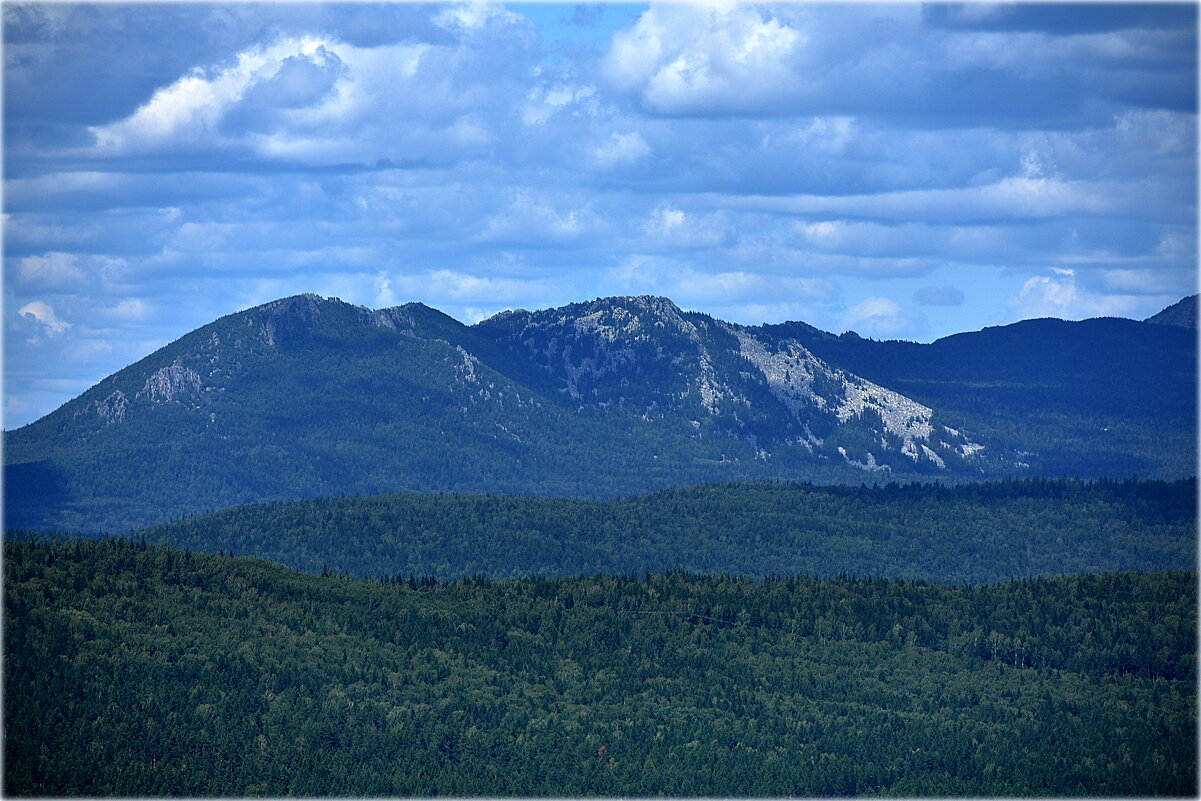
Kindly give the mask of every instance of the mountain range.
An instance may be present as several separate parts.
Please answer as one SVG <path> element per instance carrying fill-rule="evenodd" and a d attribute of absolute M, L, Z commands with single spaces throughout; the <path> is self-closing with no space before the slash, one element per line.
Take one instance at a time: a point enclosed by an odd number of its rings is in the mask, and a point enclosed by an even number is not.
<path fill-rule="evenodd" d="M 238 312 L 195 330 L 104 380 L 39 421 L 5 434 L 6 524 L 11 527 L 119 532 L 199 512 L 266 500 L 407 491 L 610 497 L 705 481 L 802 479 L 830 483 L 862 483 L 921 476 L 951 480 L 1020 475 L 1180 477 L 1195 473 L 1196 331 L 1177 320 L 1031 320 L 921 344 L 832 335 L 801 322 L 747 327 L 681 309 L 665 297 L 615 297 L 540 311 L 507 311 L 469 327 L 421 303 L 376 310 L 303 294 Z"/>

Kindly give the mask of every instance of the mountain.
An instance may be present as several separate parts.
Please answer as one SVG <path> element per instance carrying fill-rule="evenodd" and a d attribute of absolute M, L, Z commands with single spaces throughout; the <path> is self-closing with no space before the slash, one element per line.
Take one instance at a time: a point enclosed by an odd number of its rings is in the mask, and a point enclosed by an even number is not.
<path fill-rule="evenodd" d="M 514 312 L 470 328 L 420 303 L 377 311 L 305 294 L 220 318 L 115 374 L 39 421 L 5 435 L 7 524 L 20 527 L 124 530 L 183 515 L 261 500 L 399 491 L 461 491 L 604 496 L 714 480 L 830 477 L 853 481 L 868 472 L 978 471 L 989 459 L 969 437 L 939 427 L 933 410 L 816 359 L 796 345 L 681 310 L 662 298 L 613 298 L 536 314 Z"/>
<path fill-rule="evenodd" d="M 1157 324 L 1177 326 L 1197 330 L 1197 295 L 1192 295 L 1184 298 L 1145 320 L 1145 322 Z"/>
<path fill-rule="evenodd" d="M 1063 321 L 1036 321 L 922 345 L 834 337 L 802 323 L 751 327 L 681 310 L 665 297 L 613 297 L 544 311 L 511 311 L 469 327 L 421 303 L 376 310 L 304 294 L 232 314 L 198 329 L 117 373 L 35 423 L 5 434 L 6 524 L 12 527 L 119 532 L 186 515 L 260 501 L 385 492 L 472 492 L 611 497 L 700 482 L 791 479 L 857 483 L 907 475 L 976 477 L 1040 471 L 1085 475 L 1191 475 L 1195 421 L 1188 414 L 1195 384 L 1195 345 L 1182 329 L 1129 321 L 1090 321 L 1082 335 Z M 1126 326 L 1098 342 L 1091 331 Z M 1082 398 L 1098 399 L 1100 409 L 1072 406 Z"/>
<path fill-rule="evenodd" d="M 837 336 L 798 322 L 763 328 L 794 339 L 822 360 L 889 387 L 941 412 L 950 425 L 969 427 L 975 437 L 997 449 L 1024 452 L 1020 459 L 1034 472 L 1046 475 L 1113 476 L 1189 475 L 1195 473 L 1197 424 L 1197 344 L 1194 330 L 1117 318 L 1079 320 L 1037 319 L 950 336 L 928 344 L 864 339 L 852 332 Z"/>
<path fill-rule="evenodd" d="M 475 326 L 479 333 L 507 349 L 513 363 L 523 366 L 518 377 L 547 396 L 559 398 L 581 410 L 617 409 L 649 421 L 686 418 L 697 430 L 759 445 L 762 459 L 782 450 L 799 448 L 816 457 L 841 461 L 865 469 L 946 470 L 948 459 L 960 467 L 983 447 L 956 431 L 937 425 L 934 411 L 902 395 L 823 362 L 793 340 L 769 334 L 764 328 L 733 325 L 696 312 L 683 312 L 667 298 L 642 296 L 606 299 L 539 312 L 504 312 Z"/>

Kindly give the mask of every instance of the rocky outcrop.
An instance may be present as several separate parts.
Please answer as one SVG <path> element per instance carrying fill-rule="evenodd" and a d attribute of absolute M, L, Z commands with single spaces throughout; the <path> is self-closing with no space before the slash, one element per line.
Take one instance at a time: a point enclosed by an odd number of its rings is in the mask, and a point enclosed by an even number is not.
<path fill-rule="evenodd" d="M 125 421 L 129 403 L 127 396 L 121 390 L 116 390 L 103 399 L 89 403 L 80 410 L 75 412 L 74 416 L 76 420 L 92 415 L 96 416 L 107 426 L 120 423 Z"/>
<path fill-rule="evenodd" d="M 153 403 L 179 402 L 183 399 L 192 397 L 199 393 L 202 384 L 201 377 L 195 370 L 178 364 L 174 364 L 156 371 L 148 377 L 142 390 L 137 393 L 136 399 L 145 399 Z"/>

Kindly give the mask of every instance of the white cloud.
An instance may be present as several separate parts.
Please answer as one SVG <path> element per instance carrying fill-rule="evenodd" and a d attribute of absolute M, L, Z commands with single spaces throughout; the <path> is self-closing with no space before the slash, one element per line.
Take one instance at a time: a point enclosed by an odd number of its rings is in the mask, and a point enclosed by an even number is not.
<path fill-rule="evenodd" d="M 18 310 L 18 314 L 22 317 L 33 320 L 42 325 L 50 336 L 56 336 L 61 334 L 71 327 L 71 323 L 59 319 L 53 308 L 48 304 L 41 300 L 27 303 Z"/>
<path fill-rule="evenodd" d="M 522 121 L 528 126 L 543 126 L 555 115 L 561 111 L 574 105 L 582 105 L 595 113 L 595 101 L 596 89 L 593 85 L 575 86 L 563 84 L 557 84 L 549 86 L 534 86 L 527 95 L 527 101 L 522 110 Z"/>
<path fill-rule="evenodd" d="M 609 272 L 614 292 L 636 294 L 654 294 L 667 296 L 679 303 L 707 306 L 717 305 L 724 307 L 734 304 L 767 306 L 798 301 L 829 301 L 839 296 L 841 288 L 829 278 L 767 275 L 744 271 L 709 272 L 668 257 L 637 255 L 628 258 Z"/>
<path fill-rule="evenodd" d="M 1018 294 L 1009 299 L 1009 307 L 1019 318 L 1053 317 L 1073 320 L 1105 316 L 1136 316 L 1147 307 L 1146 299 L 1135 295 L 1118 293 L 1113 294 L 1101 293 L 1086 289 L 1079 284 L 1077 275 L 1073 270 L 1052 268 L 1052 275 L 1034 276 L 1026 280 Z"/>
<path fill-rule="evenodd" d="M 663 202 L 651 212 L 643 227 L 646 244 L 662 248 L 712 248 L 724 244 L 731 234 L 724 214 L 720 212 L 705 214 L 684 211 Z"/>
<path fill-rule="evenodd" d="M 545 282 L 524 280 L 515 278 L 475 275 L 447 269 L 438 269 L 415 274 L 395 274 L 390 277 L 391 287 L 394 294 L 409 299 L 447 300 L 455 302 L 476 304 L 514 301 L 546 292 L 548 288 Z"/>
<path fill-rule="evenodd" d="M 114 123 L 90 128 L 101 153 L 119 154 L 171 145 L 208 143 L 215 134 L 217 124 L 225 113 L 238 102 L 254 83 L 270 79 L 288 57 L 300 52 L 304 43 L 286 40 L 273 48 L 254 48 L 239 53 L 233 65 L 208 72 L 198 69 L 153 94 L 150 100 L 127 118 Z"/>
<path fill-rule="evenodd" d="M 44 255 L 26 257 L 17 261 L 17 273 L 21 281 L 31 288 L 59 290 L 82 290 L 86 279 L 84 272 L 78 267 L 77 258 L 73 253 L 52 252 Z"/>
<path fill-rule="evenodd" d="M 591 161 L 597 166 L 603 169 L 634 163 L 651 154 L 651 148 L 639 132 L 622 133 L 614 132 L 605 140 L 593 147 L 590 152 Z"/>
<path fill-rule="evenodd" d="M 80 339 L 69 344 L 63 351 L 63 358 L 69 362 L 82 363 L 90 363 L 109 356 L 113 351 L 113 345 L 111 341 L 96 339 Z"/>
<path fill-rule="evenodd" d="M 96 142 L 93 155 L 155 154 L 176 151 L 217 154 L 233 152 L 281 161 L 322 164 L 401 162 L 477 153 L 495 141 L 494 127 L 511 116 L 515 93 L 524 89 L 512 81 L 523 65 L 504 61 L 504 47 L 517 45 L 491 32 L 483 43 L 470 36 L 455 44 L 397 43 L 364 48 L 315 36 L 284 37 L 240 52 L 229 64 L 200 68 L 156 92 L 149 101 L 123 120 L 90 128 Z M 477 24 L 511 24 L 520 19 L 502 9 L 480 10 L 467 6 L 446 10 L 440 19 L 461 33 L 477 30 Z"/>
<path fill-rule="evenodd" d="M 984 186 L 887 192 L 868 195 L 800 195 L 788 197 L 731 197 L 728 202 L 747 208 L 813 215 L 825 214 L 852 215 L 902 220 L 941 221 L 980 221 L 1017 218 L 1037 219 L 1075 214 L 1100 214 L 1117 210 L 1115 187 L 1099 182 L 1074 181 L 1021 177 L 1010 177 Z M 1131 206 L 1135 201 L 1127 200 L 1121 206 Z"/>
<path fill-rule="evenodd" d="M 1037 276 L 1029 278 L 1024 284 L 1018 296 L 1012 300 L 1011 305 L 1024 317 L 1062 317 L 1071 315 L 1071 310 L 1077 301 L 1077 290 L 1074 276 L 1069 271 L 1066 276 L 1060 272 L 1055 276 Z"/>
<path fill-rule="evenodd" d="M 631 29 L 617 33 L 604 63 L 605 74 L 615 85 L 637 94 L 644 106 L 657 113 L 675 114 L 750 108 L 794 89 L 798 78 L 792 70 L 793 54 L 807 38 L 799 30 L 748 5 L 712 6 L 668 4 L 651 6 Z"/>
<path fill-rule="evenodd" d="M 437 15 L 434 22 L 449 29 L 477 30 L 483 28 L 491 21 L 498 19 L 505 22 L 513 22 L 521 18 L 499 4 L 483 2 L 472 2 L 455 5 L 447 8 Z"/>
<path fill-rule="evenodd" d="M 1124 145 L 1136 151 L 1148 152 L 1157 156 L 1181 156 L 1195 153 L 1197 140 L 1196 118 L 1195 114 L 1162 110 L 1151 110 L 1139 109 L 1120 113 L 1115 120 L 1115 127 Z"/>
<path fill-rule="evenodd" d="M 746 325 L 755 325 L 780 323 L 788 321 L 802 321 L 812 324 L 820 313 L 819 308 L 810 303 L 782 302 L 765 302 L 761 303 L 745 303 L 708 307 L 721 319 Z"/>
<path fill-rule="evenodd" d="M 1196 291 L 1197 274 L 1195 270 L 1105 269 L 1099 271 L 1098 276 L 1102 287 L 1109 292 L 1137 295 L 1181 295 L 1190 294 Z"/>
<path fill-rule="evenodd" d="M 154 311 L 154 307 L 143 299 L 137 298 L 127 298 L 120 301 L 114 306 L 106 308 L 103 313 L 105 317 L 115 321 L 124 322 L 131 322 L 144 320 L 150 317 Z"/>
<path fill-rule="evenodd" d="M 528 242 L 540 243 L 578 239 L 587 234 L 595 233 L 602 225 L 601 220 L 587 207 L 570 208 L 565 210 L 556 209 L 550 202 L 530 192 L 516 191 L 510 193 L 505 206 L 487 219 L 482 230 L 477 236 L 479 241 Z M 570 199 L 564 198 L 561 202 L 570 203 Z"/>
<path fill-rule="evenodd" d="M 884 297 L 870 297 L 849 308 L 843 316 L 842 323 L 847 329 L 874 338 L 917 338 L 924 329 L 926 324 L 925 316 L 918 311 L 903 306 L 890 298 Z"/>

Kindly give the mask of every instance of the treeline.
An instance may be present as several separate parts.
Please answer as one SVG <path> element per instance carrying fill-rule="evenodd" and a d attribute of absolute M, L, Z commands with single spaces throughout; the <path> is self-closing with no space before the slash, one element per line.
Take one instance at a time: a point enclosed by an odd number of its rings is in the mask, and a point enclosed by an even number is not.
<path fill-rule="evenodd" d="M 432 575 L 447 580 L 481 574 L 495 578 L 684 570 L 761 577 L 776 574 L 831 576 L 842 574 L 980 584 L 1030 576 L 1121 570 L 1191 569 L 1196 565 L 1196 481 L 1097 481 L 1032 479 L 945 486 L 922 484 L 847 487 L 794 484 L 722 484 L 680 489 L 614 501 L 522 497 L 407 494 L 333 498 L 252 505 L 154 526 L 135 535 L 148 541 L 204 552 L 256 556 L 307 572 L 329 571 L 357 576 Z"/>
<path fill-rule="evenodd" d="M 974 587 L 863 579 L 774 578 L 761 581 L 682 573 L 513 580 L 353 579 L 297 573 L 262 562 L 109 540 L 50 544 L 5 544 L 5 793 L 22 796 L 225 796 L 516 795 L 835 796 L 863 794 L 997 796 L 1193 796 L 1196 792 L 1196 576 L 1194 572 L 1070 576 Z"/>

